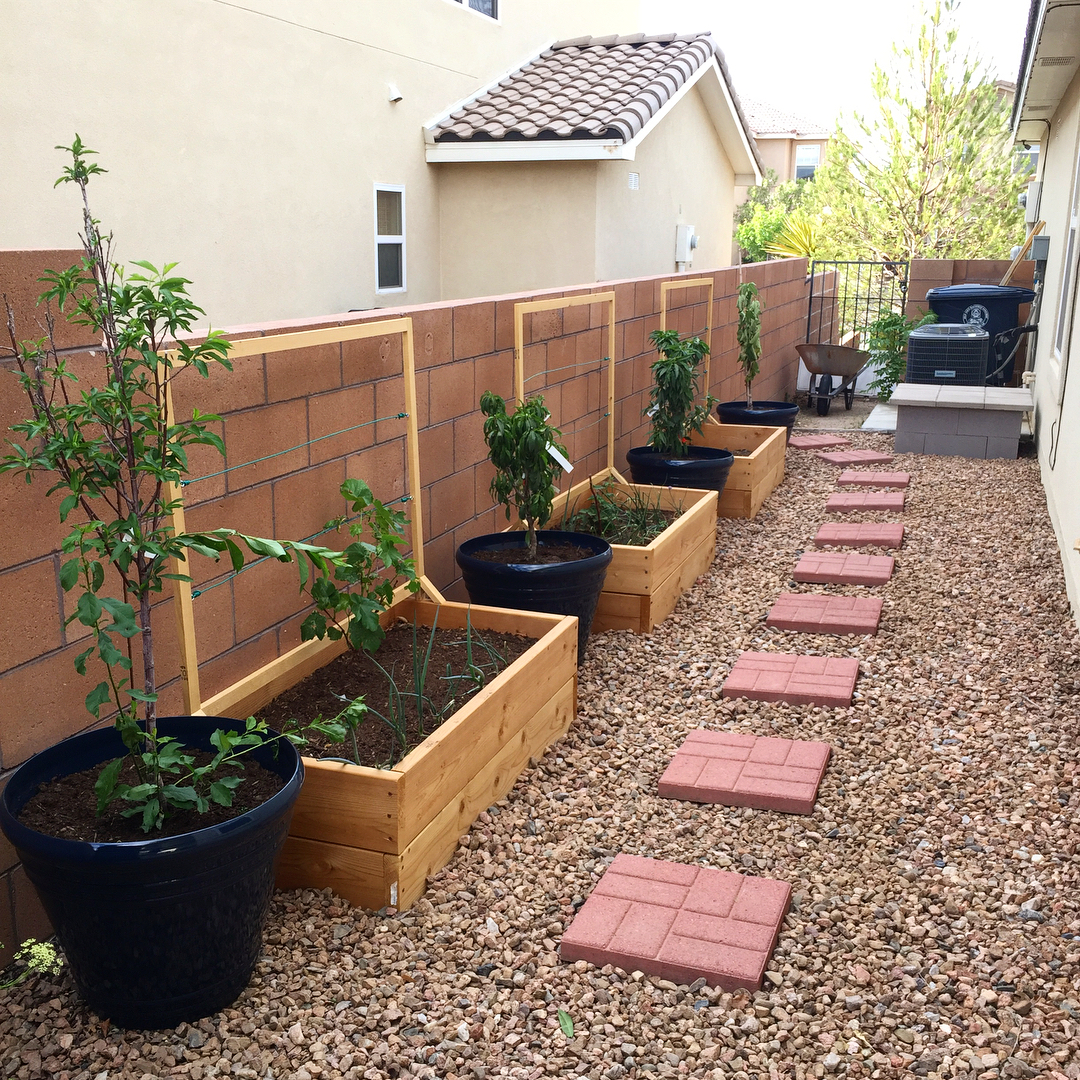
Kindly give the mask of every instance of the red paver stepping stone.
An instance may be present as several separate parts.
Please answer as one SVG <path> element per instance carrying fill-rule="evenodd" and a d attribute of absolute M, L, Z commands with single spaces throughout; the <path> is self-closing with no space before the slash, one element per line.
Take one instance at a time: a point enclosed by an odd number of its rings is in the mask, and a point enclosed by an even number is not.
<path fill-rule="evenodd" d="M 895 566 L 895 559 L 890 556 L 874 556 L 851 552 L 835 552 L 813 551 L 802 555 L 792 575 L 797 582 L 827 584 L 849 584 L 873 586 L 888 583 Z"/>
<path fill-rule="evenodd" d="M 828 463 L 837 465 L 874 464 L 884 464 L 893 461 L 893 456 L 886 453 L 865 449 L 854 449 L 819 453 L 819 457 Z"/>
<path fill-rule="evenodd" d="M 904 526 L 899 523 L 826 523 L 821 525 L 813 540 L 816 547 L 837 546 L 852 547 L 869 546 L 885 548 L 893 548 L 903 546 Z"/>
<path fill-rule="evenodd" d="M 840 446 L 850 446 L 850 440 L 840 436 L 822 435 L 794 436 L 789 439 L 788 446 L 799 449 L 814 450 Z"/>
<path fill-rule="evenodd" d="M 859 665 L 857 658 L 809 656 L 791 654 L 744 652 L 738 658 L 722 688 L 722 697 L 744 697 L 757 700 L 784 702 L 796 705 L 809 704 L 840 707 L 850 706 Z"/>
<path fill-rule="evenodd" d="M 801 632 L 829 634 L 877 634 L 883 602 L 881 598 L 792 593 L 782 593 L 768 614 L 766 622 L 770 627 Z"/>
<path fill-rule="evenodd" d="M 902 491 L 882 491 L 878 492 L 837 492 L 830 495 L 826 505 L 826 513 L 845 513 L 880 510 L 900 511 L 904 509 L 906 494 Z"/>
<path fill-rule="evenodd" d="M 704 803 L 716 803 L 801 814 L 812 814 L 818 788 L 830 755 L 830 746 L 824 742 L 801 741 L 701 729 L 689 734 L 659 781 L 658 796 Z"/>
<path fill-rule="evenodd" d="M 703 977 L 708 984 L 725 990 L 760 989 L 765 969 L 790 901 L 791 886 L 784 882 L 714 869 L 619 853 L 563 935 L 559 951 L 564 961 L 584 960 L 599 966 L 611 964 L 627 971 L 639 970 L 684 985 Z"/>
<path fill-rule="evenodd" d="M 910 483 L 910 474 L 905 472 L 874 471 L 864 470 L 844 470 L 836 481 L 840 486 L 852 486 L 898 488 L 907 488 Z"/>

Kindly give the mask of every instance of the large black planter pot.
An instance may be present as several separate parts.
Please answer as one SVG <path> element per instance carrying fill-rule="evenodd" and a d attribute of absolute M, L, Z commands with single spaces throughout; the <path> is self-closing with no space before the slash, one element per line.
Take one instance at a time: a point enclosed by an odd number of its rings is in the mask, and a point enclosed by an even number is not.
<path fill-rule="evenodd" d="M 468 540 L 458 548 L 456 557 L 471 602 L 481 605 L 574 616 L 578 616 L 578 664 L 583 663 L 588 638 L 607 570 L 613 554 L 610 544 L 601 538 L 583 533 L 547 530 L 537 533 L 539 545 L 570 543 L 593 552 L 590 557 L 572 562 L 547 564 L 531 564 L 524 561 L 525 533 L 515 532 L 482 535 Z M 478 551 L 507 549 L 523 549 L 523 562 L 510 564 L 493 562 L 475 557 Z"/>
<path fill-rule="evenodd" d="M 639 484 L 723 491 L 734 460 L 733 453 L 725 449 L 697 446 L 688 447 L 689 456 L 685 458 L 672 458 L 647 446 L 628 449 L 626 456 L 633 482 Z"/>
<path fill-rule="evenodd" d="M 786 427 L 789 439 L 800 409 L 797 403 L 764 400 L 755 402 L 753 409 L 747 409 L 745 402 L 736 401 L 721 403 L 717 406 L 717 414 L 722 423 L 752 426 Z"/>
<path fill-rule="evenodd" d="M 117 732 L 112 727 L 77 735 L 32 757 L 12 774 L 0 798 L 0 827 L 13 845 L 53 924 L 80 995 L 94 1012 L 122 1027 L 160 1029 L 205 1017 L 231 1004 L 247 985 L 260 951 L 262 931 L 274 886 L 275 860 L 286 838 L 291 813 L 303 780 L 303 764 L 295 748 L 285 740 L 253 752 L 251 757 L 287 781 L 281 791 L 252 811 L 222 824 L 174 836 L 124 843 L 91 843 L 50 837 L 21 825 L 16 816 L 42 782 L 99 765 L 126 752 Z M 209 737 L 216 728 L 243 728 L 237 721 L 210 717 L 172 717 L 159 719 L 159 732 L 176 736 L 190 747 L 212 750 Z"/>

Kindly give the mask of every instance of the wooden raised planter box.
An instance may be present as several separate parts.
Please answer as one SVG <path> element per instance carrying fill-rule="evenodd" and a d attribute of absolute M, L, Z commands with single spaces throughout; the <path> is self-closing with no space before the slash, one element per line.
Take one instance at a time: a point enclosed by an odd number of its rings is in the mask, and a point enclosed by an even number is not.
<path fill-rule="evenodd" d="M 754 518 L 765 500 L 784 478 L 787 431 L 784 427 L 749 426 L 726 424 L 706 424 L 701 435 L 693 434 L 692 444 L 748 452 L 748 456 L 736 456 L 717 508 L 717 516 L 728 518 Z"/>
<path fill-rule="evenodd" d="M 615 630 L 628 630 L 647 634 L 671 614 L 679 598 L 712 563 L 716 541 L 717 492 L 697 489 L 667 488 L 614 483 L 614 491 L 641 492 L 667 510 L 681 509 L 682 513 L 667 529 L 646 546 L 612 545 L 613 558 L 608 568 L 592 628 L 593 633 Z M 571 491 L 568 508 L 565 496 L 556 502 L 556 508 L 564 508 L 558 522 L 592 501 L 587 486 L 580 485 Z"/>
<path fill-rule="evenodd" d="M 531 757 L 538 757 L 569 728 L 576 711 L 577 619 L 569 617 L 511 611 L 447 602 L 439 606 L 439 629 L 464 629 L 469 610 L 474 629 L 536 636 L 537 642 L 391 769 L 383 770 L 304 757 L 305 779 L 278 868 L 277 884 L 279 888 L 329 887 L 355 905 L 376 909 L 389 905 L 407 909 L 425 892 L 426 879 L 447 863 L 478 814 L 507 793 Z M 430 627 L 437 606 L 431 602 L 408 598 L 383 615 L 385 624 L 418 613 L 420 623 Z"/>

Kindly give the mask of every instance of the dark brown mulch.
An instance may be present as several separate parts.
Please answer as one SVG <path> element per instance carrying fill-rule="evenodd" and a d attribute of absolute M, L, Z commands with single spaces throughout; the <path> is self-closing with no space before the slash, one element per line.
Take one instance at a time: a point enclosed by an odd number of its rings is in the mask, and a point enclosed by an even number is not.
<path fill-rule="evenodd" d="M 473 556 L 481 560 L 510 565 L 543 565 L 576 561 L 592 557 L 595 552 L 573 544 L 540 544 L 535 558 L 526 556 L 525 547 L 515 547 L 484 550 L 473 552 Z"/>
<path fill-rule="evenodd" d="M 285 785 L 280 777 L 248 758 L 243 769 L 233 766 L 223 768 L 218 775 L 222 777 L 240 775 L 244 780 L 234 791 L 233 806 L 225 807 L 212 803 L 205 813 L 194 811 L 171 811 L 160 830 L 144 833 L 141 828 L 141 814 L 126 819 L 121 812 L 132 805 L 116 799 L 101 817 L 96 816 L 96 799 L 94 786 L 101 771 L 99 767 L 62 777 L 42 786 L 18 815 L 20 822 L 30 828 L 47 835 L 86 842 L 129 842 L 158 839 L 213 826 L 239 816 L 267 801 Z M 121 773 L 121 781 L 130 785 L 139 782 L 133 765 L 129 759 Z M 197 751 L 194 755 L 198 766 L 207 764 L 214 755 Z"/>
<path fill-rule="evenodd" d="M 343 758 L 370 767 L 387 767 L 410 751 L 481 688 L 474 683 L 446 677 L 463 674 L 467 666 L 466 631 L 437 629 L 423 689 L 439 717 L 426 707 L 422 731 L 413 701 L 406 699 L 406 744 L 404 748 L 390 727 L 370 711 L 357 731 L 355 747 L 352 740 L 335 744 L 316 733 L 309 733 L 310 743 L 302 752 L 318 758 Z M 258 716 L 276 729 L 295 720 L 305 725 L 319 718 L 333 718 L 358 697 L 363 696 L 369 708 L 389 717 L 389 680 L 368 654 L 346 652 L 278 697 L 261 710 Z M 401 623 L 390 629 L 374 660 L 394 677 L 394 683 L 402 694 L 414 692 L 413 624 Z M 486 685 L 497 675 L 491 656 L 479 645 L 479 639 L 501 656 L 498 670 L 503 670 L 535 643 L 533 638 L 473 629 L 473 663 L 482 669 Z M 417 628 L 417 659 L 422 666 L 430 637 L 429 627 Z"/>

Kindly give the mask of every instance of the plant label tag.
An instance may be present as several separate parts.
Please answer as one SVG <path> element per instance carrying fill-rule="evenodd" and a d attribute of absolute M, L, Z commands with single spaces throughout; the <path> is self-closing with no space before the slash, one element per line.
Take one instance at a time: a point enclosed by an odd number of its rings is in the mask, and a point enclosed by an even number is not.
<path fill-rule="evenodd" d="M 569 473 L 573 471 L 573 466 L 569 460 L 557 449 L 553 445 L 549 444 L 546 448 L 548 453 L 560 466 L 565 472 Z"/>
<path fill-rule="evenodd" d="M 657 414 L 659 406 L 654 405 L 648 409 L 645 414 L 649 419 L 653 417 Z"/>

